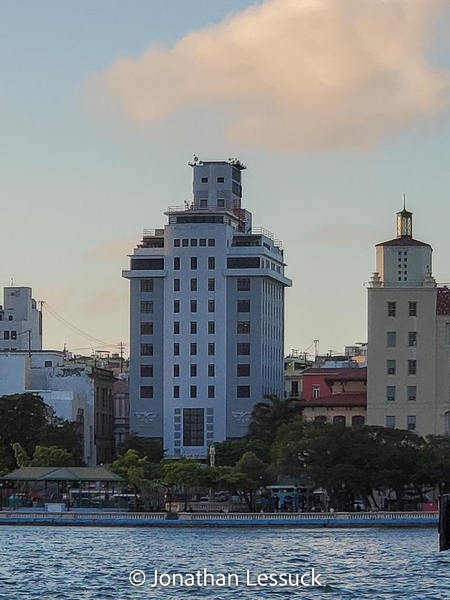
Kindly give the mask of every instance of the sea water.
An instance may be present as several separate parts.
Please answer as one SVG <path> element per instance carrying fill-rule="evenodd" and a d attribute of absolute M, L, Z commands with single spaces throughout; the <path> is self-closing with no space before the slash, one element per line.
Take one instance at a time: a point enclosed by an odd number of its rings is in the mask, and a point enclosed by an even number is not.
<path fill-rule="evenodd" d="M 178 527 L 152 528 L 49 527 L 39 526 L 2 526 L 0 530 L 0 599 L 11 600 L 57 600 L 109 599 L 120 600 L 153 598 L 170 600 L 187 599 L 264 599 L 301 598 L 393 600 L 444 600 L 450 597 L 450 553 L 438 553 L 437 529 L 366 529 L 232 528 L 184 528 Z"/>

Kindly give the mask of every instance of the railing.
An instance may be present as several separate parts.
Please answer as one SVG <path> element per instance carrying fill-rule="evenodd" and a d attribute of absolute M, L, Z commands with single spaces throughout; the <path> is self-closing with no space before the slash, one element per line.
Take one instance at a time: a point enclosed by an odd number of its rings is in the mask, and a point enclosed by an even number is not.
<path fill-rule="evenodd" d="M 431 512 L 403 512 L 399 513 L 387 512 L 359 513 L 338 512 L 332 513 L 221 513 L 217 514 L 199 513 L 180 513 L 180 519 L 193 520 L 211 520 L 230 521 L 234 520 L 243 521 L 280 521 L 278 520 L 299 522 L 306 521 L 315 521 L 319 520 L 326 521 L 353 520 L 351 521 L 387 521 L 385 520 L 397 521 L 420 520 L 425 521 L 438 518 L 438 512 L 435 511 Z"/>
<path fill-rule="evenodd" d="M 143 236 L 144 238 L 151 237 L 163 237 L 164 235 L 164 229 L 144 229 L 143 232 Z"/>
<path fill-rule="evenodd" d="M 91 512 L 87 513 L 65 512 L 44 512 L 46 511 L 36 512 L 0 511 L 0 520 L 17 519 L 27 519 L 31 520 L 48 519 L 54 519 L 66 521 L 101 520 L 127 520 L 131 521 L 136 520 L 164 520 L 166 517 L 166 513 L 123 513 Z"/>

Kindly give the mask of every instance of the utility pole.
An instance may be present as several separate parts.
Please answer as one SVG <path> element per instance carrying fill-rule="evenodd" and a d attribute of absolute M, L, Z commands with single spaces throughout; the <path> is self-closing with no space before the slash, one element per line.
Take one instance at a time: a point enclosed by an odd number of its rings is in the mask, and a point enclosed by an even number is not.
<path fill-rule="evenodd" d="M 123 359 L 124 347 L 124 343 L 120 342 L 119 347 L 120 345 L 120 373 L 123 373 Z"/>

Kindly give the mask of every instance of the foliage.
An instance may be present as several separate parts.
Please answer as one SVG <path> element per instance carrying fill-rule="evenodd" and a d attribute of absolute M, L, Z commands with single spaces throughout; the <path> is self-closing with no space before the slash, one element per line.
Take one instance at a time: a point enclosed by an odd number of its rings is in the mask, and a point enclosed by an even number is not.
<path fill-rule="evenodd" d="M 138 436 L 135 434 L 131 434 L 123 441 L 118 444 L 117 450 L 118 456 L 125 455 L 127 451 L 131 449 L 136 451 L 139 457 L 142 458 L 146 457 L 150 463 L 159 463 L 163 457 L 163 450 L 161 440 L 152 439 Z"/>
<path fill-rule="evenodd" d="M 216 451 L 216 464 L 219 466 L 235 466 L 236 464 L 246 452 L 251 452 L 256 455 L 259 459 L 267 463 L 270 461 L 270 444 L 259 439 L 251 439 L 247 437 L 231 440 L 227 440 L 214 444 Z"/>
<path fill-rule="evenodd" d="M 255 405 L 252 412 L 248 436 L 251 439 L 258 439 L 270 445 L 274 442 L 279 428 L 284 424 L 291 422 L 296 416 L 300 414 L 300 405 L 297 400 L 280 398 L 271 395 L 266 397 L 266 401 Z"/>

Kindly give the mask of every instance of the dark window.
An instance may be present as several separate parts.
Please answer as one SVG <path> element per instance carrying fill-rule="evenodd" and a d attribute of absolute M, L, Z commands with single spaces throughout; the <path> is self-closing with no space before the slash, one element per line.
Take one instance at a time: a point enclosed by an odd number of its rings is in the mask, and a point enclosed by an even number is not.
<path fill-rule="evenodd" d="M 242 313 L 249 313 L 250 311 L 250 300 L 238 300 L 237 303 L 237 312 Z"/>
<path fill-rule="evenodd" d="M 411 347 L 416 347 L 417 345 L 417 332 L 413 331 L 414 332 L 408 332 L 408 346 Z"/>
<path fill-rule="evenodd" d="M 352 417 L 352 426 L 362 426 L 365 424 L 365 420 L 364 416 L 360 416 L 356 415 Z"/>
<path fill-rule="evenodd" d="M 208 177 L 202 177 L 201 179 L 201 183 L 208 183 Z"/>
<path fill-rule="evenodd" d="M 190 264 L 191 270 L 195 270 L 197 269 L 197 265 L 198 261 L 197 262 L 197 257 L 191 257 L 190 262 Z"/>
<path fill-rule="evenodd" d="M 173 333 L 176 335 L 180 333 L 180 322 L 178 321 L 174 321 L 173 326 Z"/>
<path fill-rule="evenodd" d="M 197 344 L 195 343 L 191 343 L 190 346 L 190 354 L 193 355 L 197 355 Z"/>
<path fill-rule="evenodd" d="M 189 240 L 187 239 L 183 239 L 182 242 L 182 246 L 184 247 L 188 247 L 189 243 Z"/>
<path fill-rule="evenodd" d="M 410 402 L 415 402 L 417 397 L 417 387 L 415 386 L 407 386 L 407 400 Z"/>
<path fill-rule="evenodd" d="M 260 257 L 231 257 L 227 259 L 227 268 L 230 269 L 260 268 Z"/>
<path fill-rule="evenodd" d="M 213 343 L 208 343 L 208 355 L 210 356 L 214 356 L 215 354 L 215 344 Z"/>
<path fill-rule="evenodd" d="M 141 322 L 140 327 L 140 331 L 141 335 L 153 335 L 153 322 Z"/>
<path fill-rule="evenodd" d="M 17 338 L 17 331 L 13 331 L 15 330 L 11 331 L 11 340 L 16 340 Z"/>
<path fill-rule="evenodd" d="M 180 311 L 180 302 L 179 300 L 175 300 L 174 303 L 174 313 L 179 313 Z"/>
<path fill-rule="evenodd" d="M 246 385 L 238 385 L 237 388 L 237 398 L 250 398 L 250 386 Z"/>
<path fill-rule="evenodd" d="M 180 291 L 180 280 L 179 278 L 175 278 L 173 282 L 173 288 L 176 292 Z"/>
<path fill-rule="evenodd" d="M 185 408 L 183 411 L 183 446 L 204 446 L 204 408 Z"/>
<path fill-rule="evenodd" d="M 217 199 L 217 207 L 221 208 L 225 207 L 225 199 L 221 198 L 219 199 Z"/>
<path fill-rule="evenodd" d="M 197 279 L 195 278 L 191 278 L 190 283 L 190 290 L 193 291 L 197 291 Z"/>
<path fill-rule="evenodd" d="M 190 240 L 190 246 L 192 247 L 196 247 L 197 245 L 197 239 L 194 238 Z"/>
<path fill-rule="evenodd" d="M 213 278 L 209 278 L 208 281 L 208 291 L 215 291 L 215 279 Z"/>
<path fill-rule="evenodd" d="M 250 322 L 248 321 L 238 321 L 237 324 L 237 334 L 250 334 Z"/>
<path fill-rule="evenodd" d="M 141 301 L 141 313 L 144 314 L 148 314 L 153 313 L 153 302 L 149 301 Z"/>
<path fill-rule="evenodd" d="M 388 302 L 387 304 L 388 316 L 393 317 L 397 316 L 396 315 L 396 302 Z"/>
<path fill-rule="evenodd" d="M 142 279 L 141 282 L 141 292 L 153 292 L 154 290 L 154 280 L 152 279 Z"/>
<path fill-rule="evenodd" d="M 209 238 L 208 241 L 208 246 L 213 247 L 211 246 L 215 246 L 215 239 L 213 238 Z"/>
<path fill-rule="evenodd" d="M 8 317 L 8 321 L 13 321 L 13 315 L 9 315 Z"/>
<path fill-rule="evenodd" d="M 333 425 L 345 426 L 346 424 L 346 420 L 345 416 L 334 416 L 333 419 Z"/>
<path fill-rule="evenodd" d="M 191 321 L 190 324 L 190 333 L 194 335 L 197 334 L 197 322 L 195 321 Z"/>
<path fill-rule="evenodd" d="M 173 386 L 173 397 L 175 398 L 179 398 L 180 396 L 179 386 L 178 385 L 174 385 L 176 386 Z"/>
<path fill-rule="evenodd" d="M 52 362 L 51 360 L 49 361 L 45 361 L 44 363 L 44 367 L 52 367 Z"/>
<path fill-rule="evenodd" d="M 208 257 L 208 269 L 210 270 L 214 270 L 215 268 L 215 257 Z"/>
<path fill-rule="evenodd" d="M 200 238 L 199 242 L 199 246 L 204 247 L 206 246 L 206 239 L 204 238 Z"/>
<path fill-rule="evenodd" d="M 131 258 L 131 270 L 164 270 L 164 258 L 157 258 L 143 259 Z"/>
<path fill-rule="evenodd" d="M 208 377 L 214 377 L 215 375 L 215 365 L 213 364 L 208 364 Z"/>
<path fill-rule="evenodd" d="M 390 348 L 395 348 L 396 346 L 396 334 L 395 330 L 394 332 L 390 331 L 392 332 L 387 332 L 387 347 Z"/>
<path fill-rule="evenodd" d="M 197 312 L 197 300 L 191 300 L 190 303 L 190 311 L 194 313 Z"/>
<path fill-rule="evenodd" d="M 415 360 L 408 360 L 408 375 L 416 375 L 417 373 L 417 361 Z"/>
<path fill-rule="evenodd" d="M 180 257 L 174 257 L 174 270 L 180 270 Z"/>
<path fill-rule="evenodd" d="M 215 334 L 215 322 L 213 321 L 209 321 L 208 324 L 208 334 Z"/>
<path fill-rule="evenodd" d="M 237 291 L 250 291 L 250 278 L 238 278 L 237 281 Z"/>
<path fill-rule="evenodd" d="M 190 367 L 190 376 L 192 377 L 196 377 L 197 375 L 197 364 L 191 364 Z"/>
<path fill-rule="evenodd" d="M 237 376 L 240 377 L 246 377 L 250 376 L 250 364 L 238 364 L 237 367 Z"/>
<path fill-rule="evenodd" d="M 191 385 L 190 388 L 190 398 L 197 398 L 197 386 L 195 385 Z"/>
<path fill-rule="evenodd" d="M 237 343 L 237 355 L 250 355 L 250 343 Z"/>
<path fill-rule="evenodd" d="M 174 356 L 178 356 L 180 353 L 180 344 L 178 343 L 174 343 L 173 348 L 173 352 Z"/>
<path fill-rule="evenodd" d="M 179 247 L 180 245 L 180 239 L 174 239 L 174 247 Z"/>
<path fill-rule="evenodd" d="M 396 398 L 396 387 L 394 386 L 387 386 L 386 389 L 386 401 L 389 402 L 394 402 Z"/>
<path fill-rule="evenodd" d="M 417 302 L 409 302 L 409 316 L 417 316 Z"/>
<path fill-rule="evenodd" d="M 208 312 L 213 313 L 211 312 L 215 312 L 215 301 L 213 300 L 208 300 Z"/>
<path fill-rule="evenodd" d="M 140 352 L 141 356 L 153 356 L 153 344 L 141 344 L 141 347 Z"/>
<path fill-rule="evenodd" d="M 396 373 L 396 361 L 394 360 L 387 360 L 387 374 L 390 375 L 395 375 Z"/>
<path fill-rule="evenodd" d="M 410 431 L 415 431 L 416 429 L 416 416 L 414 415 L 408 415 L 407 418 L 407 429 Z"/>
<path fill-rule="evenodd" d="M 153 386 L 141 386 L 140 389 L 140 398 L 153 398 Z"/>
<path fill-rule="evenodd" d="M 208 398 L 215 398 L 215 386 L 213 385 L 209 385 L 208 388 Z"/>
<path fill-rule="evenodd" d="M 207 199 L 200 199 L 200 208 L 207 208 L 208 202 L 207 204 Z"/>
<path fill-rule="evenodd" d="M 173 376 L 175 377 L 179 377 L 180 369 L 180 365 L 178 364 L 174 364 L 173 367 Z"/>
<path fill-rule="evenodd" d="M 153 365 L 141 365 L 140 368 L 140 375 L 142 378 L 146 378 L 149 377 L 149 378 L 153 377 Z"/>
<path fill-rule="evenodd" d="M 224 183 L 225 180 L 224 177 L 217 177 L 217 183 Z"/>

